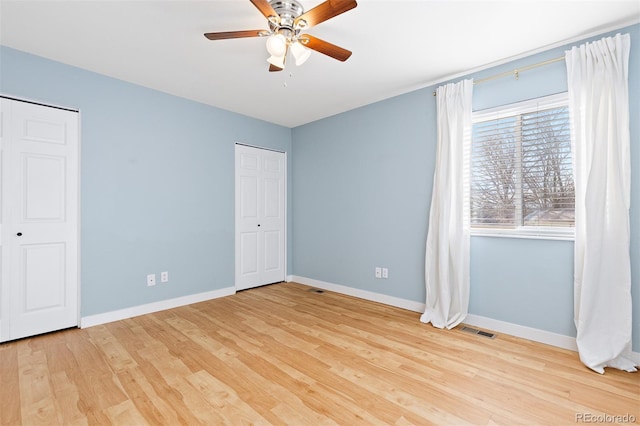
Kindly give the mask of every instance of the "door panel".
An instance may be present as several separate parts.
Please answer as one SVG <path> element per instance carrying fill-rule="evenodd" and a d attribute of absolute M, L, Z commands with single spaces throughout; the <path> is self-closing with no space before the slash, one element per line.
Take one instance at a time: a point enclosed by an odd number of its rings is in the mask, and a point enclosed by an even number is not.
<path fill-rule="evenodd" d="M 25 117 L 22 128 L 24 132 L 20 136 L 21 139 L 43 143 L 62 144 L 63 145 L 67 144 L 67 123 L 65 120 L 59 120 L 56 116 L 49 118 L 47 116 L 50 112 L 36 114 Z"/>
<path fill-rule="evenodd" d="M 39 310 L 64 307 L 64 293 L 66 254 L 65 243 L 54 243 L 52 244 L 42 244 L 22 245 L 22 258 L 20 262 L 24 267 L 19 276 L 20 282 L 16 289 L 19 293 L 18 298 L 23 304 L 22 312 L 26 315 Z"/>
<path fill-rule="evenodd" d="M 258 232 L 243 232 L 240 237 L 240 244 L 241 248 L 240 251 L 241 255 L 240 258 L 240 273 L 242 277 L 246 277 L 257 274 L 258 270 Z"/>
<path fill-rule="evenodd" d="M 279 219 L 282 214 L 281 209 L 280 190 L 279 186 L 281 182 L 276 178 L 264 178 L 264 190 L 265 194 L 264 199 L 264 214 L 265 218 L 274 218 Z"/>
<path fill-rule="evenodd" d="M 257 153 L 245 152 L 239 152 L 241 164 L 241 168 L 246 171 L 251 170 L 258 170 L 258 161 L 259 161 Z"/>
<path fill-rule="evenodd" d="M 66 197 L 65 178 L 67 174 L 64 157 L 41 156 L 29 154 L 23 154 L 23 172 L 24 172 L 22 193 L 23 205 L 23 222 L 54 221 L 62 223 L 65 219 L 65 201 Z"/>
<path fill-rule="evenodd" d="M 280 269 L 281 260 L 280 256 L 281 246 L 280 248 L 281 232 L 279 231 L 268 231 L 264 233 L 265 247 L 264 260 L 265 258 L 264 267 L 265 272 L 269 272 Z"/>
<path fill-rule="evenodd" d="M 257 202 L 258 190 L 258 182 L 256 176 L 242 176 L 240 185 L 241 199 L 240 214 L 243 219 L 257 219 L 258 213 L 258 206 Z"/>
<path fill-rule="evenodd" d="M 285 154 L 240 145 L 236 145 L 236 289 L 240 290 L 266 284 L 284 281 L 285 275 Z"/>
<path fill-rule="evenodd" d="M 0 340 L 10 340 L 78 325 L 78 153 L 79 149 L 78 114 L 74 112 L 16 101 L 2 99 L 3 130 L 2 145 L 2 250 L 2 266 L 0 292 L 2 302 Z"/>

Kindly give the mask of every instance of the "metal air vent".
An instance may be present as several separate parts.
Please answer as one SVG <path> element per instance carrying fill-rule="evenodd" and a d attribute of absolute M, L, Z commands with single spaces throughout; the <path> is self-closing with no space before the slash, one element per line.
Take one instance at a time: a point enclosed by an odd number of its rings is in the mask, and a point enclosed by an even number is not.
<path fill-rule="evenodd" d="M 479 330 L 471 327 L 465 326 L 461 327 L 461 331 L 467 332 L 473 334 L 479 335 L 485 337 L 493 339 L 496 337 L 496 334 L 491 333 Z"/>

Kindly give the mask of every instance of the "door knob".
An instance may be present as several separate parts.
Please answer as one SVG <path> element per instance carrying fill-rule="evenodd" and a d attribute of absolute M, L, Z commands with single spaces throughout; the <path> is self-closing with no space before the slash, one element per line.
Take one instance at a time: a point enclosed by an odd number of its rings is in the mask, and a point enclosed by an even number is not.
<path fill-rule="evenodd" d="M 23 232 L 19 232 L 15 235 L 20 236 L 24 235 L 21 233 Z"/>

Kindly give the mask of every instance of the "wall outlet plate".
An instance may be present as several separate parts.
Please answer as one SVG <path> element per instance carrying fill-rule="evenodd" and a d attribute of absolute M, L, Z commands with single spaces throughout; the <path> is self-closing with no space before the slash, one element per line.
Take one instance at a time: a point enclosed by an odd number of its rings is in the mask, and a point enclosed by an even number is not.
<path fill-rule="evenodd" d="M 169 281 L 169 276 L 167 271 L 163 271 L 165 272 L 161 272 L 161 276 L 160 278 L 162 283 L 165 283 Z"/>
<path fill-rule="evenodd" d="M 388 277 L 388 268 L 382 268 L 382 277 L 383 279 L 387 279 Z"/>
<path fill-rule="evenodd" d="M 147 277 L 147 286 L 152 286 L 156 285 L 156 275 L 154 274 L 148 274 Z"/>
<path fill-rule="evenodd" d="M 382 276 L 382 269 L 380 267 L 376 267 L 375 270 L 375 277 L 377 278 L 381 278 Z"/>

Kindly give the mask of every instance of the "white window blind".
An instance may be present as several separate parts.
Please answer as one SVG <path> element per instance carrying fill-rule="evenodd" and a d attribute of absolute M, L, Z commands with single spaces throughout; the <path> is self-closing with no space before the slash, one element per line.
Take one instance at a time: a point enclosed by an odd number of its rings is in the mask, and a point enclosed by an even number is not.
<path fill-rule="evenodd" d="M 497 229 L 516 230 L 523 235 L 542 235 L 573 232 L 574 218 L 574 190 L 568 104 L 567 94 L 563 93 L 494 109 L 475 112 L 473 118 L 473 135 L 470 176 L 470 189 L 471 225 L 473 229 Z"/>

